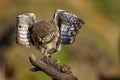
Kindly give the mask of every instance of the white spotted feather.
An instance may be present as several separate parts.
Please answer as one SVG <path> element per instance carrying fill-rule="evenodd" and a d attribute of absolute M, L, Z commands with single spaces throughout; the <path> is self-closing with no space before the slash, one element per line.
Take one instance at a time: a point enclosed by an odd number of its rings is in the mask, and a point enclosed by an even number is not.
<path fill-rule="evenodd" d="M 36 19 L 35 14 L 33 13 L 24 13 L 26 14 L 18 15 L 16 19 L 17 19 L 16 32 L 16 42 L 20 45 L 26 47 L 30 47 L 31 45 L 31 43 L 30 32 L 31 34 L 30 29 L 33 25 L 34 24 L 37 22 Z"/>

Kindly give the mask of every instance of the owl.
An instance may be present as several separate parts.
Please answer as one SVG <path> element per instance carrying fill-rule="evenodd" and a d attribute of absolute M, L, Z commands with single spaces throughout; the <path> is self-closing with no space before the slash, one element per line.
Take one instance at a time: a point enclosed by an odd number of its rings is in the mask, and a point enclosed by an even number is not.
<path fill-rule="evenodd" d="M 17 16 L 16 21 L 16 43 L 24 47 L 30 48 L 29 47 L 33 46 L 39 50 L 45 56 L 50 55 L 56 53 L 61 50 L 61 45 L 66 45 L 70 44 L 74 42 L 77 34 L 79 31 L 79 30 L 84 23 L 84 21 L 79 18 L 75 15 L 65 10 L 59 9 L 55 11 L 53 18 L 51 21 L 40 21 L 38 22 L 34 13 L 25 13 Z"/>

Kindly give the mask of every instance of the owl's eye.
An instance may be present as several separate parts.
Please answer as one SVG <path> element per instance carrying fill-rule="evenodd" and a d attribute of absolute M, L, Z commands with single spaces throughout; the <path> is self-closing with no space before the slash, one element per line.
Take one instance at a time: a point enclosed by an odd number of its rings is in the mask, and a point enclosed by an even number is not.
<path fill-rule="evenodd" d="M 54 32 L 51 32 L 51 33 L 43 38 L 39 37 L 37 37 L 39 41 L 39 42 L 46 43 L 52 39 L 54 34 Z"/>
<path fill-rule="evenodd" d="M 54 34 L 54 32 L 51 32 L 50 34 L 46 36 L 42 39 L 42 43 L 46 43 L 51 40 Z"/>
<path fill-rule="evenodd" d="M 41 43 L 42 40 L 39 36 L 38 38 Z"/>

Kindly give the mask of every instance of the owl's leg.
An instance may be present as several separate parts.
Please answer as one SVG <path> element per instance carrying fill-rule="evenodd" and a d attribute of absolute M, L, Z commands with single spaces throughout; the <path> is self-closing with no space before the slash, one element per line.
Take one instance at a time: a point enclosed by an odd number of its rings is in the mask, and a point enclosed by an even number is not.
<path fill-rule="evenodd" d="M 60 51 L 61 49 L 61 43 L 59 43 L 57 42 L 55 46 L 51 49 L 48 51 L 50 55 L 51 57 L 53 53 L 54 54 Z"/>
<path fill-rule="evenodd" d="M 40 51 L 43 57 L 47 57 L 47 59 L 50 55 L 49 53 L 48 55 L 48 50 L 43 47 L 39 46 L 39 48 L 38 48 Z"/>
<path fill-rule="evenodd" d="M 55 48 L 56 52 L 57 52 L 61 50 L 61 44 L 59 40 L 56 45 L 56 50 Z"/>
<path fill-rule="evenodd" d="M 50 56 L 52 55 L 48 54 L 47 50 L 44 54 L 44 57 L 48 58 L 52 57 Z"/>

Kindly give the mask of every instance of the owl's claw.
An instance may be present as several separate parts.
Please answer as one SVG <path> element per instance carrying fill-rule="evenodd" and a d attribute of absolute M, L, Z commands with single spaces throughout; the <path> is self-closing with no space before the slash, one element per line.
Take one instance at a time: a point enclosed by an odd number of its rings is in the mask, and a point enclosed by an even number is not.
<path fill-rule="evenodd" d="M 45 52 L 44 57 L 49 58 L 53 57 L 49 54 L 47 53 L 46 53 Z"/>

